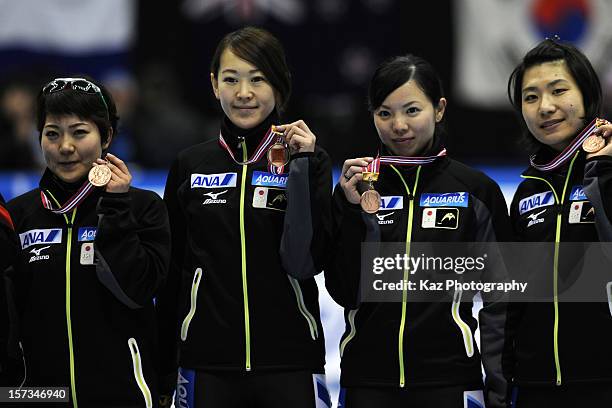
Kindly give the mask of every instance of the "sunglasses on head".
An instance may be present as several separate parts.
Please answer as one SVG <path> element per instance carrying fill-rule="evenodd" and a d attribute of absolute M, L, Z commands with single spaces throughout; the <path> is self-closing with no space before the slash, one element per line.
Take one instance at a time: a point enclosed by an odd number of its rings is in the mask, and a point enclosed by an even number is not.
<path fill-rule="evenodd" d="M 51 81 L 42 88 L 42 94 L 49 94 L 62 91 L 67 88 L 70 88 L 76 91 L 89 94 L 98 94 L 100 97 L 108 113 L 108 107 L 102 93 L 100 88 L 95 84 L 88 80 L 83 78 L 56 78 Z"/>

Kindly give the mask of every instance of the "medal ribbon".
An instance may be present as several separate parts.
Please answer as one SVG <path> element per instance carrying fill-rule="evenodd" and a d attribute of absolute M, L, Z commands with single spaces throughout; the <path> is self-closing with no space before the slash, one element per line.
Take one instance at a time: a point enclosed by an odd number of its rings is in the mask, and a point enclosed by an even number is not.
<path fill-rule="evenodd" d="M 80 205 L 89 195 L 94 190 L 94 186 L 87 180 L 77 191 L 74 195 L 65 202 L 62 206 L 58 208 L 54 208 L 54 204 L 50 201 L 44 191 L 41 190 L 41 199 L 43 207 L 51 211 L 56 214 L 64 214 L 69 212 Z"/>
<path fill-rule="evenodd" d="M 220 132 L 219 138 L 219 142 L 222 147 L 228 152 L 231 157 L 237 164 L 242 165 L 247 165 L 258 161 L 267 151 L 275 141 L 275 137 L 277 133 L 272 131 L 272 128 L 270 128 L 262 140 L 251 158 L 244 162 L 238 161 L 232 151 L 229 147 Z"/>
<path fill-rule="evenodd" d="M 597 128 L 599 123 L 598 119 L 594 119 L 591 123 L 584 128 L 579 135 L 575 137 L 571 144 L 564 149 L 561 153 L 548 163 L 539 165 L 534 162 L 535 158 L 535 155 L 530 157 L 530 163 L 533 168 L 545 172 L 557 169 L 566 163 L 574 154 L 577 151 L 581 148 L 582 144 Z"/>
<path fill-rule="evenodd" d="M 429 164 L 440 158 L 445 157 L 447 154 L 446 148 L 443 148 L 437 155 L 431 156 L 419 157 L 397 156 L 379 156 L 372 161 L 368 166 L 364 168 L 364 173 L 369 173 L 378 174 L 380 171 L 380 165 L 385 164 L 403 166 L 412 166 Z"/>

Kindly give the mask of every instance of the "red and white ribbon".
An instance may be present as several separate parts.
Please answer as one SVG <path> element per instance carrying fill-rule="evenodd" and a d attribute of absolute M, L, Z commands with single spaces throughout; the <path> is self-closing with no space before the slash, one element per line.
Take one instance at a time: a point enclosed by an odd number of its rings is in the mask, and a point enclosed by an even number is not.
<path fill-rule="evenodd" d="M 372 161 L 368 166 L 364 168 L 364 172 L 379 173 L 381 164 L 404 166 L 412 166 L 429 164 L 440 158 L 445 157 L 447 154 L 446 148 L 443 148 L 437 155 L 420 157 L 398 156 L 379 156 Z"/>
<path fill-rule="evenodd" d="M 41 190 L 41 199 L 43 207 L 51 211 L 56 214 L 64 214 L 70 212 L 81 204 L 95 188 L 88 180 L 77 190 L 77 192 L 62 205 L 58 208 L 54 208 L 54 204 L 49 199 L 45 193 L 45 192 Z"/>
<path fill-rule="evenodd" d="M 545 172 L 557 169 L 562 166 L 581 148 L 582 144 L 597 128 L 598 119 L 595 119 L 581 131 L 579 135 L 575 137 L 571 144 L 566 147 L 561 153 L 548 163 L 544 164 L 535 164 L 535 155 L 530 157 L 530 163 L 533 168 Z"/>

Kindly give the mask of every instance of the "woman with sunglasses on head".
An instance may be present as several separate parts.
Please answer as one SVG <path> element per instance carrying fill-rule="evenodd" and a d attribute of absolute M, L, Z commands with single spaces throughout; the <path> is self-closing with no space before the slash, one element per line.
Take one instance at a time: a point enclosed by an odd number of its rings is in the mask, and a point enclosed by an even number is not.
<path fill-rule="evenodd" d="M 67 387 L 71 407 L 154 407 L 158 405 L 157 378 L 153 357 L 156 352 L 156 330 L 153 298 L 165 279 L 169 260 L 170 235 L 166 209 L 162 200 L 152 192 L 131 187 L 131 174 L 125 163 L 108 151 L 116 133 L 118 120 L 115 104 L 109 92 L 99 84 L 85 78 L 58 78 L 45 85 L 37 97 L 37 125 L 40 132 L 41 147 L 47 167 L 37 188 L 10 201 L 8 206 L 20 244 L 20 251 L 10 274 L 17 313 L 18 337 L 23 350 L 25 369 L 24 386 L 46 386 Z"/>
<path fill-rule="evenodd" d="M 442 292 L 445 297 L 434 302 L 419 301 L 405 288 L 398 292 L 398 301 L 376 302 L 362 298 L 365 280 L 361 280 L 362 243 L 401 243 L 405 255 L 418 257 L 422 253 L 413 247 L 419 242 L 433 243 L 456 242 L 491 242 L 509 240 L 510 226 L 504 198 L 497 184 L 482 173 L 447 157 L 440 132 L 447 104 L 440 80 L 432 66 L 419 56 L 407 55 L 390 59 L 379 66 L 374 74 L 369 86 L 369 108 L 381 143 L 379 156 L 350 159 L 344 162 L 341 180 L 334 190 L 333 205 L 332 261 L 325 269 L 326 285 L 333 298 L 345 309 L 346 331 L 340 344 L 341 362 L 341 390 L 339 406 L 346 408 L 373 407 L 479 407 L 505 407 L 506 384 L 503 376 L 500 361 L 505 320 L 505 304 L 492 294 L 482 294 L 485 304 L 480 313 L 481 353 L 477 349 L 474 338 L 477 322 L 472 316 L 472 302 L 468 294 L 460 291 Z M 476 278 L 493 282 L 504 277 L 500 270 L 488 267 L 486 276 Z M 403 279 L 416 281 L 424 278 L 416 273 Z M 487 377 L 483 388 L 481 361 Z"/>
<path fill-rule="evenodd" d="M 510 210 L 516 240 L 527 242 L 556 242 L 549 269 L 541 271 L 549 283 L 553 297 L 551 302 L 512 304 L 509 321 L 507 359 L 509 363 L 507 375 L 515 385 L 513 399 L 516 407 L 566 406 L 610 406 L 612 402 L 612 376 L 607 363 L 611 358 L 612 328 L 609 305 L 605 303 L 568 303 L 558 301 L 567 278 L 564 271 L 584 258 L 584 253 L 572 254 L 559 243 L 612 241 L 612 143 L 612 125 L 598 118 L 602 108 L 602 92 L 597 74 L 584 54 L 574 46 L 547 38 L 528 52 L 510 76 L 508 90 L 510 101 L 520 115 L 531 157 L 531 166 L 521 175 L 524 179 L 515 193 Z M 601 294 L 606 294 L 605 285 L 601 287 Z M 599 273 L 591 269 L 590 276 Z M 553 256 L 560 261 L 552 262 Z"/>
<path fill-rule="evenodd" d="M 166 295 L 159 298 L 162 334 L 169 336 L 162 343 L 171 351 L 178 338 L 180 352 L 179 369 L 175 405 L 198 407 L 321 407 L 330 405 L 324 378 L 324 338 L 319 314 L 318 291 L 314 276 L 321 271 L 329 233 L 329 203 L 331 195 L 331 165 L 328 155 L 317 146 L 315 135 L 302 120 L 282 125 L 280 114 L 288 101 L 291 81 L 282 46 L 276 38 L 262 28 L 246 27 L 226 35 L 220 42 L 212 59 L 210 75 L 213 91 L 224 113 L 218 139 L 196 145 L 180 154 L 170 170 L 164 196 L 169 212 L 173 237 L 171 271 Z M 170 380 L 176 379 L 176 361 L 168 361 L 165 367 Z M 174 357 L 177 353 L 165 352 L 166 357 Z"/>

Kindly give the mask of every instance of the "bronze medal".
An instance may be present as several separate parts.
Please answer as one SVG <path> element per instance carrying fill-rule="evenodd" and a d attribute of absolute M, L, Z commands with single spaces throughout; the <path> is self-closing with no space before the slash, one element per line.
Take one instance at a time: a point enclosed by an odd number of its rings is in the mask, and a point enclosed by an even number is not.
<path fill-rule="evenodd" d="M 373 214 L 377 212 L 380 208 L 381 204 L 381 199 L 380 195 L 377 191 L 373 189 L 369 189 L 362 194 L 360 200 L 360 205 L 364 212 L 369 214 Z"/>
<path fill-rule="evenodd" d="M 583 150 L 588 153 L 595 153 L 602 149 L 606 145 L 606 141 L 602 136 L 596 135 L 591 135 L 585 139 L 582 145 Z"/>
<path fill-rule="evenodd" d="M 108 166 L 103 164 L 101 165 L 93 166 L 90 170 L 88 176 L 89 182 L 93 185 L 97 187 L 102 187 L 106 185 L 110 181 L 112 176 L 112 172 Z"/>
<path fill-rule="evenodd" d="M 287 145 L 279 141 L 272 145 L 268 151 L 267 156 L 268 162 L 272 165 L 276 167 L 281 167 L 287 165 L 289 161 L 290 155 L 289 149 Z"/>

